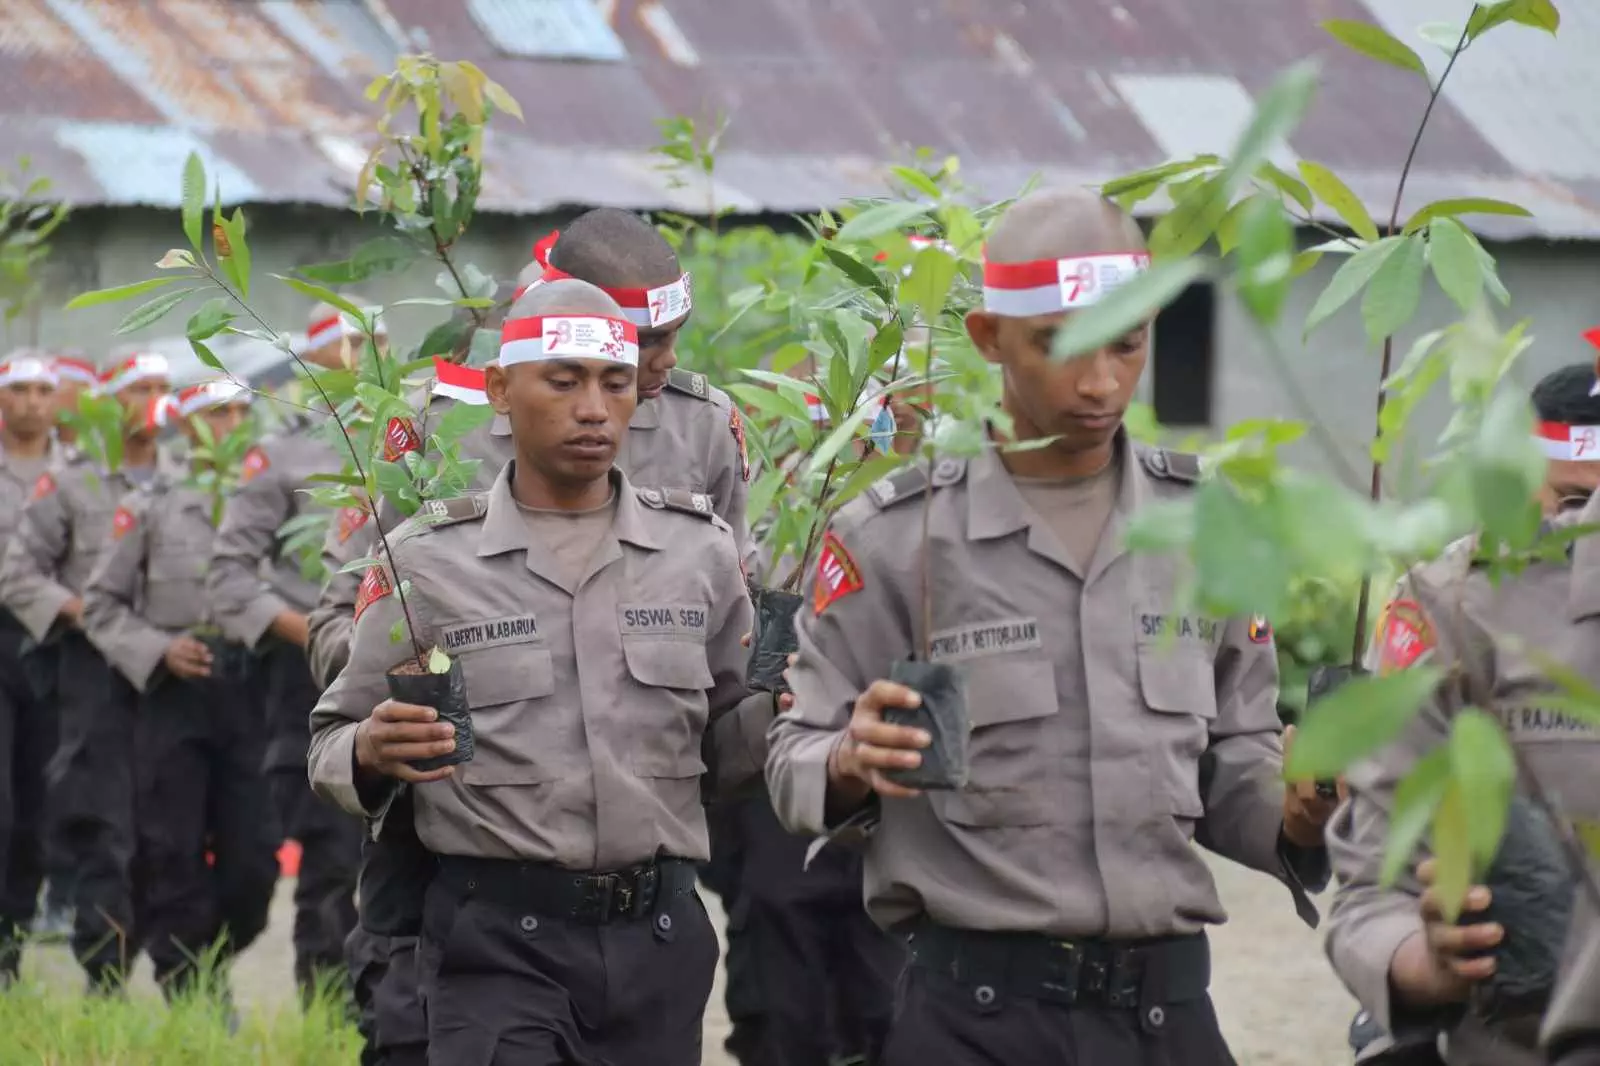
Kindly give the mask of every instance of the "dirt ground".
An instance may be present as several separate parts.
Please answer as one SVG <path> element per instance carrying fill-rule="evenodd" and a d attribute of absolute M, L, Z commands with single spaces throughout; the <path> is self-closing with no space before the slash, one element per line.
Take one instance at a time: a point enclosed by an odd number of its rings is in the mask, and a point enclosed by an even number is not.
<path fill-rule="evenodd" d="M 1286 890 L 1275 881 L 1214 858 L 1211 864 L 1233 921 L 1213 931 L 1214 958 L 1213 993 L 1223 1027 L 1241 1066 L 1336 1066 L 1350 1061 L 1344 1037 L 1355 1006 L 1326 965 L 1318 934 L 1304 927 L 1297 918 Z M 288 1007 L 292 1001 L 289 883 L 280 884 L 269 930 L 234 966 L 233 984 L 241 1008 L 271 1012 Z M 28 973 L 64 989 L 78 988 L 79 974 L 64 947 L 35 947 L 26 960 Z M 705 1066 L 734 1066 L 721 1047 L 728 1030 L 720 974 L 706 1017 Z M 136 979 L 148 994 L 155 996 L 145 960 Z M 708 907 L 720 928 L 721 916 L 714 896 L 707 896 Z"/>

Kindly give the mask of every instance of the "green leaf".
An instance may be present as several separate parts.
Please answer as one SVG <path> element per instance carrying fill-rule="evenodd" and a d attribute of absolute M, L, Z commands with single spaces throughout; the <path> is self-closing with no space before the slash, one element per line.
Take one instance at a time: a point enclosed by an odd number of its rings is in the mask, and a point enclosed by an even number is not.
<path fill-rule="evenodd" d="M 1225 257 L 1237 249 L 1244 216 L 1256 199 L 1252 197 L 1237 202 L 1231 206 L 1217 226 L 1215 237 L 1219 252 Z"/>
<path fill-rule="evenodd" d="M 1357 676 L 1316 702 L 1304 716 L 1284 769 L 1287 780 L 1330 780 L 1343 773 L 1355 761 L 1395 739 L 1444 676 L 1440 670 L 1427 666 L 1416 666 L 1384 676 Z"/>
<path fill-rule="evenodd" d="M 1428 227 L 1428 258 L 1434 274 L 1440 286 L 1463 311 L 1469 311 L 1481 297 L 1484 280 L 1482 268 L 1474 242 L 1463 226 L 1449 218 L 1437 218 Z"/>
<path fill-rule="evenodd" d="M 841 480 L 836 473 L 835 485 L 830 489 L 826 507 L 829 512 L 835 511 L 883 478 L 888 476 L 905 464 L 914 460 L 915 456 L 904 456 L 897 453 L 884 454 L 878 453 L 867 460 L 854 465 Z"/>
<path fill-rule="evenodd" d="M 1299 169 L 1311 191 L 1340 217 L 1359 237 L 1369 242 L 1379 241 L 1379 232 L 1367 209 L 1358 196 L 1332 171 L 1324 165 L 1304 159 L 1299 164 Z"/>
<path fill-rule="evenodd" d="M 1220 163 L 1220 157 L 1213 154 L 1206 154 L 1183 160 L 1171 161 L 1110 180 L 1101 186 L 1101 194 L 1107 198 L 1120 200 L 1125 197 L 1133 196 L 1136 202 L 1150 196 L 1168 181 Z M 1132 205 L 1124 203 L 1124 209 Z"/>
<path fill-rule="evenodd" d="M 1127 333 L 1151 320 L 1157 312 L 1189 286 L 1207 275 L 1208 263 L 1198 259 L 1178 259 L 1153 264 L 1151 269 L 1111 292 L 1098 302 L 1070 313 L 1056 332 L 1052 346 L 1052 358 L 1069 358 L 1096 351 Z"/>
<path fill-rule="evenodd" d="M 1499 723 L 1491 716 L 1478 708 L 1467 708 L 1453 718 L 1449 746 L 1452 779 L 1459 789 L 1469 829 L 1469 845 L 1478 868 L 1486 869 L 1494 859 L 1504 831 L 1517 771 L 1514 757 Z"/>
<path fill-rule="evenodd" d="M 217 356 L 202 341 L 191 339 L 189 343 L 192 350 L 201 363 L 209 368 L 225 374 L 227 373 L 227 369 Z"/>
<path fill-rule="evenodd" d="M 910 275 L 900 282 L 899 292 L 902 304 L 917 307 L 922 323 L 933 323 L 943 311 L 952 285 L 959 271 L 959 262 L 947 252 L 934 245 L 917 251 Z"/>
<path fill-rule="evenodd" d="M 430 674 L 443 675 L 450 671 L 452 663 L 451 658 L 438 647 L 434 647 L 429 654 L 427 666 Z"/>
<path fill-rule="evenodd" d="M 1297 204 L 1308 213 L 1312 211 L 1314 204 L 1312 193 L 1305 182 L 1289 174 L 1269 161 L 1262 161 L 1257 170 L 1257 177 L 1264 180 Z"/>
<path fill-rule="evenodd" d="M 901 166 L 891 167 L 891 173 L 899 180 L 914 190 L 934 201 L 941 199 L 943 194 L 938 185 L 924 173 L 911 167 Z"/>
<path fill-rule="evenodd" d="M 1465 214 L 1485 214 L 1510 217 L 1532 217 L 1532 213 L 1527 209 L 1516 204 L 1496 199 L 1475 197 L 1443 200 L 1426 205 L 1411 216 L 1404 225 L 1403 233 L 1410 235 L 1437 218 L 1458 216 Z"/>
<path fill-rule="evenodd" d="M 1539 513 L 1534 494 L 1545 479 L 1547 463 L 1533 435 L 1533 417 L 1526 394 L 1503 389 L 1494 396 L 1484 414 L 1470 452 L 1470 470 L 1476 516 L 1486 536 L 1522 549 L 1530 545 L 1537 533 Z"/>
<path fill-rule="evenodd" d="M 1277 323 L 1292 282 L 1291 271 L 1294 253 L 1294 232 L 1279 203 L 1265 196 L 1258 196 L 1251 199 L 1241 225 L 1239 256 L 1241 267 L 1238 279 L 1241 298 L 1258 320 L 1269 325 Z"/>
<path fill-rule="evenodd" d="M 458 442 L 474 431 L 489 424 L 495 417 L 495 410 L 487 404 L 454 403 L 444 414 L 432 434 L 444 447 Z"/>
<path fill-rule="evenodd" d="M 363 310 L 348 300 L 327 288 L 288 276 L 273 274 L 271 276 L 297 292 L 313 300 L 327 303 L 360 321 L 366 321 L 366 316 Z"/>
<path fill-rule="evenodd" d="M 64 309 L 69 310 L 92 307 L 131 299 L 180 280 L 178 276 L 166 276 L 153 278 L 131 284 L 107 289 L 95 290 L 78 295 L 64 305 Z"/>
<path fill-rule="evenodd" d="M 1201 602 L 1223 614 L 1258 610 L 1270 616 L 1276 616 L 1290 576 L 1290 560 L 1284 546 L 1283 509 L 1268 509 L 1246 500 L 1226 480 L 1210 479 L 1195 494 L 1193 558 L 1198 575 L 1198 591 Z"/>
<path fill-rule="evenodd" d="M 359 488 L 364 487 L 365 482 L 359 475 L 352 473 L 318 473 L 306 476 L 306 480 L 313 483 L 341 484 Z"/>
<path fill-rule="evenodd" d="M 346 563 L 338 569 L 335 573 L 352 573 L 364 571 L 374 566 L 382 565 L 380 560 L 371 556 L 352 560 Z"/>
<path fill-rule="evenodd" d="M 1440 746 L 1421 758 L 1398 784 L 1395 791 L 1383 862 L 1380 872 L 1380 885 L 1391 886 L 1411 867 L 1419 845 L 1423 839 L 1447 787 L 1451 771 L 1450 750 L 1445 746 Z"/>
<path fill-rule="evenodd" d="M 1218 174 L 1201 182 L 1181 195 L 1172 210 L 1162 217 L 1150 234 L 1149 245 L 1152 254 L 1159 259 L 1177 259 L 1194 254 L 1213 236 L 1230 208 L 1225 175 Z"/>
<path fill-rule="evenodd" d="M 375 422 L 385 423 L 392 418 L 410 419 L 414 413 L 409 403 L 402 397 L 390 392 L 371 382 L 359 382 L 355 388 L 355 395 Z"/>
<path fill-rule="evenodd" d="M 1437 47 L 1447 55 L 1453 55 L 1463 43 L 1464 28 L 1461 24 L 1446 22 L 1430 22 L 1419 25 L 1417 32 L 1422 38 Z"/>
<path fill-rule="evenodd" d="M 1309 106 L 1316 89 L 1318 65 L 1314 60 L 1304 60 L 1295 64 L 1280 74 L 1259 101 L 1252 119 L 1235 146 L 1223 175 L 1225 194 L 1230 196 L 1242 178 L 1255 173 L 1274 147 L 1281 142 L 1298 123 Z"/>
<path fill-rule="evenodd" d="M 845 243 L 870 240 L 890 232 L 899 231 L 913 221 L 926 217 L 930 206 L 923 204 L 893 201 L 873 205 L 862 210 L 846 222 L 839 230 L 834 239 L 838 242 Z"/>
<path fill-rule="evenodd" d="M 202 305 L 190 318 L 186 326 L 186 338 L 193 342 L 206 341 L 223 330 L 235 317 L 231 312 L 231 303 L 225 297 L 214 297 Z"/>
<path fill-rule="evenodd" d="M 1435 867 L 1433 886 L 1446 921 L 1453 923 L 1459 918 L 1463 902 L 1472 882 L 1472 830 L 1465 800 L 1457 783 L 1450 779 L 1443 792 L 1435 816 L 1432 835 L 1432 848 Z"/>
<path fill-rule="evenodd" d="M 888 288 L 883 278 L 872 268 L 840 248 L 826 244 L 822 246 L 822 253 L 842 272 L 856 284 L 876 294 L 887 303 L 888 299 Z"/>
<path fill-rule="evenodd" d="M 190 152 L 183 171 L 181 196 L 183 229 L 193 251 L 198 256 L 203 253 L 203 224 L 206 188 L 206 176 L 203 163 L 198 153 Z"/>
<path fill-rule="evenodd" d="M 1475 40 L 1490 29 L 1510 21 L 1555 34 L 1559 28 L 1560 20 L 1559 12 L 1550 0 L 1500 0 L 1500 2 L 1477 5 L 1467 23 L 1467 29 L 1470 40 Z"/>
<path fill-rule="evenodd" d="M 191 287 L 182 290 L 161 295 L 130 312 L 115 329 L 114 333 L 120 335 L 135 332 L 157 322 L 196 290 Z"/>
<path fill-rule="evenodd" d="M 242 208 L 236 208 L 231 217 L 225 217 L 218 213 L 215 217 L 215 223 L 222 229 L 229 247 L 229 255 L 223 256 L 219 253 L 222 268 L 242 296 L 248 299 L 251 276 L 251 256 L 247 240 L 245 219 Z"/>
<path fill-rule="evenodd" d="M 1420 75 L 1426 81 L 1428 77 L 1426 66 L 1413 50 L 1377 25 L 1365 22 L 1348 20 L 1328 20 L 1320 23 L 1322 28 L 1350 49 L 1368 57 Z"/>
<path fill-rule="evenodd" d="M 1426 268 L 1426 250 L 1421 238 L 1413 237 L 1403 238 L 1398 250 L 1387 257 L 1374 275 L 1363 297 L 1361 310 L 1369 341 L 1375 345 L 1395 333 L 1414 316 L 1420 300 L 1422 279 Z"/>

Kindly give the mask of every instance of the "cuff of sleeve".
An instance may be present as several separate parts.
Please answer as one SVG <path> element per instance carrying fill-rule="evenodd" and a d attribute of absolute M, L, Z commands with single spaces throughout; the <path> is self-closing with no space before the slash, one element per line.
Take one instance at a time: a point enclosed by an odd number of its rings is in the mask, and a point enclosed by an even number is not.
<path fill-rule="evenodd" d="M 163 636 L 149 636 L 138 640 L 114 661 L 140 693 L 147 692 L 156 673 L 162 666 L 169 641 Z"/>
<path fill-rule="evenodd" d="M 769 773 L 768 784 L 778 818 L 791 833 L 814 836 L 824 835 L 829 831 L 826 816 L 829 756 L 844 735 L 838 731 L 817 731 L 787 738 L 784 747 L 782 765 L 778 774 Z"/>
<path fill-rule="evenodd" d="M 362 788 L 357 783 L 355 751 L 355 739 L 358 723 L 351 723 L 332 730 L 325 743 L 316 750 L 315 760 L 310 769 L 310 783 L 316 792 L 353 814 L 377 818 L 385 811 L 395 791 L 393 784 Z"/>
<path fill-rule="evenodd" d="M 1401 944 L 1411 936 L 1423 934 L 1423 923 L 1414 901 L 1407 897 L 1403 907 L 1379 914 L 1350 928 L 1345 935 L 1329 938 L 1328 952 L 1335 968 L 1359 1003 L 1374 1016 L 1385 1031 L 1393 1034 L 1397 1033 L 1396 1021 L 1405 1029 L 1408 1016 L 1406 1009 L 1391 999 L 1390 971 L 1393 958 Z"/>
<path fill-rule="evenodd" d="M 226 619 L 222 625 L 229 638 L 254 648 L 264 639 L 278 615 L 292 608 L 284 599 L 264 590 L 241 612 Z"/>
<path fill-rule="evenodd" d="M 53 586 L 33 599 L 32 603 L 24 609 L 14 612 L 31 636 L 39 643 L 44 644 L 61 623 L 60 615 L 62 608 L 74 597 L 70 591 L 60 586 Z"/>

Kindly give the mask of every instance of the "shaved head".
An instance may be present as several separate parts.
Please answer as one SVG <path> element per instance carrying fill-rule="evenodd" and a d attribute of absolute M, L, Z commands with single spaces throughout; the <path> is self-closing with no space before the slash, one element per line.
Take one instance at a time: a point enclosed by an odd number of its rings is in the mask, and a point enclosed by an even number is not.
<path fill-rule="evenodd" d="M 1147 245 L 1136 221 L 1114 203 L 1087 189 L 1065 188 L 1036 192 L 1016 202 L 1001 216 L 986 242 L 986 257 L 996 263 L 1020 263 L 1108 252 L 1143 251 Z"/>
<path fill-rule="evenodd" d="M 679 277 L 681 270 L 676 252 L 651 224 L 637 214 L 613 208 L 599 208 L 581 215 L 562 230 L 549 254 L 550 265 L 577 278 L 609 288 L 650 288 L 672 283 Z"/>
<path fill-rule="evenodd" d="M 589 282 L 575 279 L 563 279 L 542 284 L 531 289 L 514 302 L 507 317 L 512 319 L 564 314 L 583 314 L 622 318 L 622 310 L 613 298 Z"/>

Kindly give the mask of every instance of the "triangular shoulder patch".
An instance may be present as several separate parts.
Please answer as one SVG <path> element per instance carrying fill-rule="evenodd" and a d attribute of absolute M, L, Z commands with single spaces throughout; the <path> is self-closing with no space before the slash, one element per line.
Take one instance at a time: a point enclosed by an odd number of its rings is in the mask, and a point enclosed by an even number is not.
<path fill-rule="evenodd" d="M 698 399 L 709 401 L 712 397 L 709 379 L 703 374 L 680 368 L 673 368 L 669 373 L 666 383 L 667 387 Z"/>
<path fill-rule="evenodd" d="M 1193 484 L 1201 479 L 1203 469 L 1200 457 L 1196 454 L 1171 451 L 1166 449 L 1153 448 L 1139 452 L 1141 461 L 1148 474 L 1161 479 Z"/>

